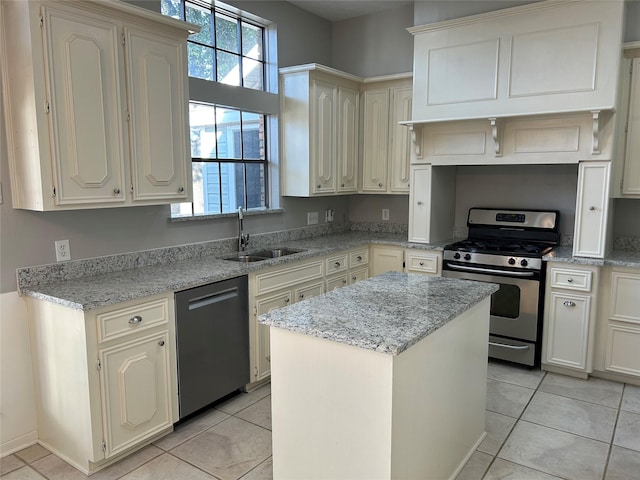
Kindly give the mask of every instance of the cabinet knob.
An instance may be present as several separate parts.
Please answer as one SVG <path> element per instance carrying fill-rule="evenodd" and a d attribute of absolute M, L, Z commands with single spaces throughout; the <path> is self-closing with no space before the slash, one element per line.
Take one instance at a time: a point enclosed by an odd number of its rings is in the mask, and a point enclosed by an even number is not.
<path fill-rule="evenodd" d="M 567 281 L 567 283 L 572 283 L 573 281 L 573 279 L 572 278 L 568 278 Z"/>
<path fill-rule="evenodd" d="M 304 299 L 305 296 L 304 293 L 300 293 L 299 296 L 300 299 Z"/>
<path fill-rule="evenodd" d="M 345 280 L 344 278 L 342 281 L 343 284 L 346 284 L 347 282 L 346 278 Z"/>
<path fill-rule="evenodd" d="M 420 261 L 422 262 L 419 262 L 420 267 L 421 266 L 424 266 L 424 262 Z"/>
<path fill-rule="evenodd" d="M 424 204 L 423 203 L 422 201 L 418 201 L 417 204 L 418 205 L 420 206 Z"/>
<path fill-rule="evenodd" d="M 163 340 L 162 340 L 158 342 L 158 345 L 162 347 L 163 346 L 165 345 L 165 341 Z"/>
<path fill-rule="evenodd" d="M 119 188 L 115 188 L 113 191 L 114 194 L 116 195 L 120 195 L 121 191 Z"/>
<path fill-rule="evenodd" d="M 596 208 L 595 206 L 590 206 L 589 209 L 590 211 L 594 211 Z"/>
<path fill-rule="evenodd" d="M 354 276 L 352 276 L 352 280 L 355 281 L 357 280 L 357 278 L 354 274 Z"/>
<path fill-rule="evenodd" d="M 290 301 L 290 298 L 288 297 L 286 298 L 285 298 L 284 302 L 287 303 L 291 302 Z"/>
<path fill-rule="evenodd" d="M 363 257 L 361 256 L 357 256 L 356 259 L 358 261 L 362 261 L 363 259 Z"/>
<path fill-rule="evenodd" d="M 574 307 L 576 306 L 575 302 L 567 300 L 563 302 L 563 305 L 566 307 Z"/>
<path fill-rule="evenodd" d="M 134 325 L 137 324 L 141 323 L 143 319 L 142 318 L 141 316 L 137 316 L 137 315 L 129 319 L 129 323 Z"/>
<path fill-rule="evenodd" d="M 383 187 L 383 184 L 381 183 L 378 184 L 379 187 Z"/>
<path fill-rule="evenodd" d="M 322 187 L 321 186 L 319 183 L 317 186 L 318 189 Z"/>
<path fill-rule="evenodd" d="M 334 264 L 335 268 L 339 268 L 341 265 L 341 263 L 339 262 L 335 262 Z"/>
<path fill-rule="evenodd" d="M 344 189 L 345 185 L 344 182 L 343 184 L 342 182 L 341 187 L 343 187 Z"/>
<path fill-rule="evenodd" d="M 183 188 L 182 186 L 178 188 L 178 192 L 181 193 L 185 192 L 184 191 L 184 186 Z"/>

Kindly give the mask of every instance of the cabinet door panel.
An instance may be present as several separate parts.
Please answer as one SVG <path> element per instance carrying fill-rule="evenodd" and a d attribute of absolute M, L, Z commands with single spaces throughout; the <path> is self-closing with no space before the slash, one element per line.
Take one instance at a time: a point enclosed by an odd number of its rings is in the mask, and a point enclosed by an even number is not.
<path fill-rule="evenodd" d="M 330 193 L 336 191 L 337 184 L 335 170 L 336 146 L 336 120 L 335 109 L 337 86 L 316 81 L 312 81 L 313 89 L 311 116 L 311 132 L 311 159 L 314 174 L 312 180 L 314 193 Z"/>
<path fill-rule="evenodd" d="M 636 195 L 640 195 L 640 58 L 635 58 L 632 63 L 632 74 L 630 98 L 627 134 L 626 153 L 624 167 L 624 173 L 622 189 L 622 194 Z"/>
<path fill-rule="evenodd" d="M 431 173 L 432 167 L 429 165 L 411 166 L 411 184 L 409 214 L 409 241 L 428 243 L 429 240 L 431 216 L 430 212 L 431 192 Z"/>
<path fill-rule="evenodd" d="M 56 203 L 60 205 L 95 203 L 116 203 L 125 201 L 125 172 L 124 91 L 121 79 L 118 25 L 89 16 L 43 7 L 46 61 L 45 66 L 49 85 L 50 121 L 53 162 L 56 186 Z"/>
<path fill-rule="evenodd" d="M 387 163 L 389 126 L 389 90 L 366 91 L 364 95 L 364 130 L 363 163 L 363 183 L 362 188 L 364 192 L 385 192 L 387 188 Z"/>
<path fill-rule="evenodd" d="M 357 91 L 340 87 L 338 93 L 338 154 L 337 158 L 338 180 L 337 192 L 357 192 L 357 185 L 359 130 L 359 94 Z"/>
<path fill-rule="evenodd" d="M 130 112 L 130 134 L 132 157 L 133 199 L 138 200 L 168 200 L 185 201 L 190 190 L 190 168 L 184 168 L 189 157 L 186 141 L 186 112 L 187 104 L 183 80 L 184 46 L 182 42 L 141 31 L 126 28 L 127 60 L 127 67 L 130 86 L 129 104 Z"/>
<path fill-rule="evenodd" d="M 134 446 L 142 440 L 162 431 L 172 425 L 171 413 L 169 335 L 167 330 L 162 332 L 100 351 L 99 355 L 102 365 L 101 385 L 103 398 L 103 417 L 107 458 Z"/>
<path fill-rule="evenodd" d="M 574 252 L 575 256 L 589 256 L 601 258 L 605 255 L 606 228 L 608 212 L 610 167 L 610 162 L 581 162 L 579 166 L 578 186 L 576 210 Z"/>
<path fill-rule="evenodd" d="M 371 276 L 379 275 L 391 271 L 402 272 L 403 270 L 404 251 L 400 248 L 384 247 L 385 248 L 376 247 L 371 249 L 371 261 L 370 266 Z"/>
<path fill-rule="evenodd" d="M 411 86 L 406 88 L 398 88 L 392 90 L 392 96 L 390 118 L 391 118 L 390 133 L 390 154 L 389 158 L 390 172 L 390 188 L 392 192 L 408 192 L 410 180 L 410 153 L 411 141 L 409 129 L 405 126 L 398 123 L 411 119 L 413 90 Z"/>
<path fill-rule="evenodd" d="M 549 299 L 548 314 L 547 320 L 548 324 L 546 358 L 547 363 L 584 370 L 587 368 L 587 355 L 589 328 L 589 319 L 591 298 L 587 296 L 562 294 L 558 292 L 551 292 Z"/>
<path fill-rule="evenodd" d="M 270 327 L 261 324 L 257 324 L 257 378 L 254 380 L 258 381 L 270 375 Z M 265 314 L 275 309 L 284 307 L 292 303 L 292 294 L 290 290 L 285 290 L 275 295 L 256 299 L 256 307 L 257 315 Z"/>
<path fill-rule="evenodd" d="M 616 325 L 609 325 L 608 329 L 607 350 L 605 368 L 608 370 L 640 377 L 640 329 L 636 328 L 628 328 Z"/>

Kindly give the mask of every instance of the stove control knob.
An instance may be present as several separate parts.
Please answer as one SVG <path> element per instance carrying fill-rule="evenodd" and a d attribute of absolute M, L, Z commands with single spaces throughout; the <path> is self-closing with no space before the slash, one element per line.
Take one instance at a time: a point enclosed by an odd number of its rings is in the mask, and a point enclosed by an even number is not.
<path fill-rule="evenodd" d="M 510 265 L 514 265 L 516 262 L 517 261 L 513 258 L 509 258 L 508 263 Z"/>
<path fill-rule="evenodd" d="M 455 254 L 454 252 L 453 258 L 455 259 L 459 259 L 461 255 L 459 254 L 461 253 L 456 252 Z"/>
<path fill-rule="evenodd" d="M 521 260 L 520 264 L 522 267 L 526 267 L 528 265 L 528 261 L 526 259 L 522 259 L 524 260 Z"/>
<path fill-rule="evenodd" d="M 464 258 L 465 260 L 469 260 L 471 259 L 471 255 L 468 253 L 466 254 L 465 254 Z"/>

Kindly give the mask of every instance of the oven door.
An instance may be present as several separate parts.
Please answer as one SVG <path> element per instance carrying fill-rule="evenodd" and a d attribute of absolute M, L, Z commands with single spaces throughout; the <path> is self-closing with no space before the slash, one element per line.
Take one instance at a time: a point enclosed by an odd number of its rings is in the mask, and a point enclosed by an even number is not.
<path fill-rule="evenodd" d="M 457 271 L 443 270 L 442 276 L 445 277 L 489 282 L 499 284 L 499 290 L 492 294 L 491 301 L 490 334 L 537 342 L 538 332 L 538 312 L 540 283 L 538 279 L 505 276 L 493 273 L 474 273 L 462 271 L 465 266 L 454 266 L 461 269 Z M 476 271 L 482 267 L 471 267 Z"/>

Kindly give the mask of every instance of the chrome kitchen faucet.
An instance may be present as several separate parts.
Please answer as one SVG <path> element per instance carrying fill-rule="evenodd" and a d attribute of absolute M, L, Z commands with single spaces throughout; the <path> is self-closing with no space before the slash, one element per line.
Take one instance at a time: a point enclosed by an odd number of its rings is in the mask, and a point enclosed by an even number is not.
<path fill-rule="evenodd" d="M 245 234 L 243 231 L 243 221 L 244 215 L 242 205 L 238 209 L 238 251 L 240 252 L 244 251 L 249 242 L 249 234 Z"/>

